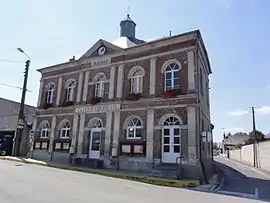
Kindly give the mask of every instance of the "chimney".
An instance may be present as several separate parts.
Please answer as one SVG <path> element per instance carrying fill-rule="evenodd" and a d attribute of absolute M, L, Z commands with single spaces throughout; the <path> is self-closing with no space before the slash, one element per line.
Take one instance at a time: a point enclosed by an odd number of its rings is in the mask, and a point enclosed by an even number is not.
<path fill-rule="evenodd" d="M 75 61 L 75 56 L 73 56 L 70 60 L 69 58 L 69 62 L 71 62 Z"/>

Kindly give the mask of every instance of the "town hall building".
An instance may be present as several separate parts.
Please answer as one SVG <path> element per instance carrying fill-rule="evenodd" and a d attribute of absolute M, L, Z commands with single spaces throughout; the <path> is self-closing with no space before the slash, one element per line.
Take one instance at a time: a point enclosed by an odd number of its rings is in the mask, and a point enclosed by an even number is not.
<path fill-rule="evenodd" d="M 206 49 L 199 30 L 192 31 L 147 42 L 136 38 L 135 32 L 136 24 L 128 15 L 120 24 L 120 38 L 113 42 L 109 42 L 103 39 L 98 40 L 87 52 L 78 59 L 72 58 L 68 62 L 39 69 L 41 75 L 37 115 L 33 124 L 34 134 L 33 156 L 41 156 L 61 161 L 69 161 L 71 156 L 74 163 L 81 164 L 93 161 L 97 161 L 99 167 L 129 170 L 150 171 L 157 166 L 163 164 L 181 164 L 186 177 L 198 177 L 204 164 L 203 168 L 207 168 L 212 159 L 211 145 L 212 137 L 211 133 L 212 127 L 210 116 L 209 87 L 209 77 L 211 69 Z M 202 136 L 206 131 L 207 137 Z"/>

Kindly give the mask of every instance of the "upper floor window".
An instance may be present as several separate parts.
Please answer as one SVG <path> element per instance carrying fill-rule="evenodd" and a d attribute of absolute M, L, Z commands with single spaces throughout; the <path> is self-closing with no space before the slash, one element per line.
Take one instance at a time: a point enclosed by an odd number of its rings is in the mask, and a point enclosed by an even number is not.
<path fill-rule="evenodd" d="M 138 94 L 143 92 L 143 78 L 145 74 L 145 72 L 143 68 L 139 66 L 135 66 L 129 71 L 128 78 L 129 78 L 131 83 L 130 88 L 130 93 Z"/>
<path fill-rule="evenodd" d="M 49 128 L 50 130 L 49 123 L 46 121 L 42 123 L 40 131 L 40 138 L 48 138 L 49 136 Z"/>
<path fill-rule="evenodd" d="M 164 74 L 165 91 L 179 88 L 180 86 L 180 68 L 179 64 L 175 63 L 170 63 L 166 68 Z"/>
<path fill-rule="evenodd" d="M 127 125 L 127 138 L 130 139 L 140 139 L 142 136 L 142 130 L 143 126 L 141 120 L 138 118 L 131 118 L 133 119 L 129 119 Z"/>
<path fill-rule="evenodd" d="M 95 86 L 95 97 L 99 97 L 102 98 L 104 96 L 105 82 L 106 79 L 104 75 L 102 74 L 101 76 L 100 74 L 96 81 Z"/>
<path fill-rule="evenodd" d="M 66 101 L 69 102 L 74 101 L 74 97 L 75 91 L 76 83 L 75 81 L 71 81 L 71 83 L 70 81 L 67 87 L 67 92 L 65 93 L 67 93 L 66 97 Z"/>
<path fill-rule="evenodd" d="M 55 85 L 53 84 L 49 86 L 47 94 L 47 102 L 48 104 L 52 104 L 54 99 L 55 89 Z"/>
<path fill-rule="evenodd" d="M 66 121 L 62 123 L 60 131 L 60 138 L 67 139 L 70 137 L 71 125 L 68 121 Z"/>

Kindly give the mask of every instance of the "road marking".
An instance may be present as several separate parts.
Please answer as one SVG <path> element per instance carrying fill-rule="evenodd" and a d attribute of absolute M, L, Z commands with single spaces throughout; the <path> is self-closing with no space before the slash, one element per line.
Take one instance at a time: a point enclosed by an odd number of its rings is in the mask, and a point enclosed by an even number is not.
<path fill-rule="evenodd" d="M 217 193 L 229 195 L 237 196 L 241 197 L 254 199 L 258 199 L 258 188 L 255 188 L 255 194 L 242 193 L 238 192 L 228 191 L 221 190 L 217 191 Z"/>

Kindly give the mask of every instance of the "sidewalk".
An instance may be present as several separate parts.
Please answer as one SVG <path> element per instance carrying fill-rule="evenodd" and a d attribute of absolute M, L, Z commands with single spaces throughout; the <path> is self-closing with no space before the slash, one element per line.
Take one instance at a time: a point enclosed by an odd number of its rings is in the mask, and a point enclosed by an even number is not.
<path fill-rule="evenodd" d="M 197 180 L 172 180 L 157 178 L 149 177 L 147 173 L 140 173 L 124 171 L 115 170 L 107 169 L 92 169 L 83 167 L 79 167 L 71 165 L 61 165 L 53 163 L 49 163 L 32 159 L 28 158 L 23 158 L 8 156 L 0 156 L 0 160 L 5 160 L 17 162 L 21 162 L 27 164 L 41 165 L 42 166 L 51 167 L 66 170 L 81 172 L 94 174 L 99 175 L 116 178 L 136 181 L 151 184 L 163 186 L 174 187 L 178 188 L 187 187 L 194 187 L 200 185 L 199 181 Z"/>

